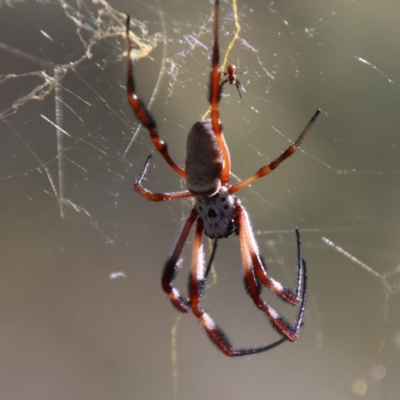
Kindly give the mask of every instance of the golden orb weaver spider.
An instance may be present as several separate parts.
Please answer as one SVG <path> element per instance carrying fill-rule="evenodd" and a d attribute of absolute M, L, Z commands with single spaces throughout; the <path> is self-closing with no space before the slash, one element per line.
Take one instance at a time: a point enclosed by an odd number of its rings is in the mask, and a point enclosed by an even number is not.
<path fill-rule="evenodd" d="M 142 180 L 150 163 L 151 153 L 148 157 L 142 171 L 134 185 L 134 189 L 149 201 L 161 201 L 194 197 L 195 204 L 184 224 L 172 254 L 166 262 L 162 276 L 162 289 L 167 293 L 173 304 L 180 312 L 187 313 L 190 309 L 199 320 L 214 343 L 225 355 L 233 357 L 259 353 L 272 349 L 286 340 L 293 341 L 298 339 L 305 308 L 307 292 L 307 279 L 306 264 L 303 258 L 299 231 L 296 227 L 298 261 L 296 286 L 293 292 L 268 275 L 257 246 L 247 212 L 234 194 L 275 169 L 287 158 L 295 152 L 320 113 L 320 109 L 316 112 L 294 143 L 290 146 L 276 159 L 248 178 L 233 185 L 229 185 L 231 170 L 229 151 L 225 141 L 219 116 L 219 105 L 222 91 L 221 72 L 219 66 L 219 44 L 218 39 L 219 17 L 219 0 L 216 0 L 214 6 L 214 37 L 208 99 L 211 111 L 211 120 L 200 120 L 195 123 L 188 134 L 185 169 L 177 165 L 169 155 L 166 144 L 160 139 L 155 121 L 137 95 L 131 58 L 131 43 L 129 34 L 130 20 L 128 15 L 126 23 L 127 81 L 127 92 L 129 102 L 139 120 L 146 128 L 154 145 L 174 171 L 186 181 L 187 190 L 169 193 L 153 193 L 142 186 Z M 206 280 L 215 251 L 217 240 L 229 236 L 234 233 L 239 236 L 246 288 L 255 305 L 263 312 L 282 338 L 274 343 L 254 348 L 235 349 L 221 328 L 215 324 L 212 318 L 199 304 L 204 296 Z M 192 268 L 189 280 L 189 299 L 182 295 L 172 283 L 180 268 L 179 259 L 189 233 L 195 222 L 195 228 L 192 257 Z M 295 325 L 291 325 L 272 308 L 261 296 L 261 286 L 269 287 L 282 300 L 299 308 Z M 215 240 L 210 261 L 205 268 L 201 241 L 203 234 Z"/>

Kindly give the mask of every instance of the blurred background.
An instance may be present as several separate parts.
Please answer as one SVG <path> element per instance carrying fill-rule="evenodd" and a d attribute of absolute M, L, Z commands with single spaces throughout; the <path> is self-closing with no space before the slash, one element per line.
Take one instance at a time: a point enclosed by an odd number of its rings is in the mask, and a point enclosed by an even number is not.
<path fill-rule="evenodd" d="M 289 287 L 295 286 L 296 244 L 294 227 L 300 228 L 309 276 L 309 296 L 300 340 L 262 354 L 231 360 L 217 350 L 193 315 L 179 316 L 160 287 L 160 273 L 192 204 L 188 200 L 152 204 L 133 191 L 132 185 L 152 147 L 147 131 L 140 126 L 126 100 L 125 77 L 124 13 L 132 15 L 132 35 L 138 91 L 158 122 L 159 131 L 177 164 L 184 165 L 186 136 L 193 123 L 205 115 L 212 34 L 213 4 L 208 0 L 55 1 L 6 1 L 0 3 L 0 202 L 1 227 L 0 256 L 0 398 L 5 399 L 266 399 L 397 399 L 400 388 L 400 313 L 399 185 L 400 163 L 400 95 L 399 4 L 392 1 L 302 1 L 222 0 L 220 14 L 221 61 L 237 65 L 245 92 L 241 101 L 235 86 L 225 85 L 220 112 L 232 159 L 232 183 L 247 176 L 279 155 L 298 135 L 319 106 L 323 111 L 299 151 L 275 171 L 237 194 L 250 215 L 257 241 L 271 275 Z M 244 291 L 238 237 L 220 241 L 204 305 L 237 347 L 259 346 L 278 340 L 278 336 Z M 155 154 L 144 183 L 152 191 L 177 191 L 186 187 L 159 154 Z M 185 293 L 192 241 L 190 236 L 183 255 L 182 269 L 175 283 Z M 263 295 L 287 318 L 294 321 L 297 312 L 264 289 Z"/>

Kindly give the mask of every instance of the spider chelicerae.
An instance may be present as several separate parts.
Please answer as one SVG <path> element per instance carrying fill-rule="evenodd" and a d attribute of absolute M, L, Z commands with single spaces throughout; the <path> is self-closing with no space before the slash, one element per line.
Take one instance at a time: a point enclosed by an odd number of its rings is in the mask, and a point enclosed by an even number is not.
<path fill-rule="evenodd" d="M 268 275 L 256 243 L 247 212 L 241 204 L 235 193 L 274 170 L 287 158 L 295 152 L 320 113 L 320 109 L 316 112 L 294 143 L 285 150 L 280 156 L 248 178 L 232 185 L 228 184 L 231 172 L 230 154 L 224 138 L 221 122 L 219 116 L 219 104 L 224 82 L 220 81 L 224 73 L 220 71 L 218 34 L 219 20 L 219 0 L 214 3 L 214 39 L 211 59 L 212 63 L 209 86 L 209 97 L 211 119 L 197 121 L 188 133 L 185 169 L 176 164 L 171 157 L 164 142 L 160 139 L 155 121 L 137 95 L 131 58 L 130 23 L 129 15 L 126 21 L 127 81 L 127 91 L 129 102 L 139 120 L 146 128 L 154 145 L 174 171 L 186 181 L 187 190 L 169 193 L 153 193 L 142 186 L 142 180 L 150 163 L 151 155 L 147 159 L 143 169 L 133 188 L 149 201 L 161 201 L 194 197 L 194 206 L 185 222 L 171 256 L 167 259 L 162 276 L 162 288 L 179 311 L 186 313 L 191 310 L 200 321 L 211 339 L 222 352 L 228 356 L 240 356 L 263 352 L 272 349 L 286 340 L 293 341 L 298 339 L 304 313 L 307 293 L 307 279 L 306 264 L 303 258 L 299 231 L 296 227 L 298 261 L 296 285 L 295 290 L 290 290 Z M 253 302 L 266 316 L 283 338 L 267 345 L 252 348 L 236 349 L 222 330 L 200 304 L 205 292 L 206 281 L 215 252 L 218 239 L 227 237 L 235 232 L 239 237 L 244 273 L 245 287 Z M 180 257 L 191 228 L 195 224 L 192 258 L 192 267 L 189 279 L 189 298 L 184 297 L 172 283 L 180 268 Z M 261 297 L 261 286 L 266 286 L 284 301 L 299 308 L 295 323 L 292 325 L 281 316 Z M 204 264 L 202 237 L 203 233 L 215 241 L 208 265 Z"/>

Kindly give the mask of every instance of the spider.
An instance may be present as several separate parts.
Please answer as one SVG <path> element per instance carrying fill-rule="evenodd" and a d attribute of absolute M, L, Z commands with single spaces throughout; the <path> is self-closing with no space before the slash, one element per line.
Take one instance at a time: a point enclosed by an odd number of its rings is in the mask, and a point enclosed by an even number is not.
<path fill-rule="evenodd" d="M 235 84 L 236 87 L 238 91 L 240 97 L 242 100 L 242 96 L 241 91 L 246 92 L 244 88 L 238 79 L 236 75 L 241 73 L 236 71 L 238 70 L 237 69 L 235 65 L 231 64 L 228 64 L 226 72 L 221 73 L 225 76 L 227 76 L 227 78 L 222 81 L 220 86 L 222 91 L 222 87 L 225 83 L 234 84 Z"/>
<path fill-rule="evenodd" d="M 299 231 L 296 227 L 298 261 L 296 285 L 295 290 L 290 290 L 269 276 L 264 263 L 260 255 L 247 212 L 239 200 L 234 194 L 274 170 L 287 158 L 295 152 L 320 113 L 318 109 L 295 142 L 284 151 L 280 156 L 248 178 L 232 185 L 228 184 L 231 172 L 231 167 L 229 151 L 225 141 L 219 114 L 219 103 L 222 91 L 221 77 L 223 73 L 219 70 L 219 45 L 218 38 L 219 16 L 219 0 L 216 0 L 214 6 L 214 36 L 211 60 L 212 64 L 210 76 L 208 100 L 210 104 L 211 119 L 197 121 L 188 133 L 185 169 L 175 163 L 168 152 L 167 145 L 160 139 L 155 121 L 141 100 L 137 97 L 131 57 L 131 43 L 129 34 L 130 24 L 130 16 L 126 20 L 127 88 L 128 100 L 137 117 L 148 131 L 152 142 L 168 164 L 180 177 L 185 179 L 187 190 L 168 193 L 154 193 L 142 186 L 142 180 L 150 163 L 152 153 L 148 156 L 142 171 L 134 184 L 134 189 L 149 201 L 161 201 L 194 197 L 194 205 L 184 224 L 171 256 L 167 260 L 162 275 L 162 288 L 179 311 L 185 313 L 191 311 L 197 317 L 216 346 L 227 356 L 241 356 L 263 352 L 272 349 L 286 340 L 293 341 L 298 339 L 305 309 L 307 290 L 307 279 L 306 264 L 303 258 Z M 201 306 L 201 301 L 204 297 L 206 281 L 215 252 L 218 239 L 228 237 L 235 232 L 239 237 L 246 290 L 256 306 L 260 309 L 282 337 L 274 343 L 254 348 L 235 349 L 224 332 Z M 183 296 L 172 283 L 180 268 L 180 256 L 191 229 L 195 223 L 195 227 L 192 256 L 192 267 L 189 279 L 189 298 Z M 261 286 L 266 286 L 284 301 L 300 308 L 293 326 L 277 313 L 261 296 Z M 203 233 L 214 241 L 210 262 L 205 267 L 202 242 Z"/>

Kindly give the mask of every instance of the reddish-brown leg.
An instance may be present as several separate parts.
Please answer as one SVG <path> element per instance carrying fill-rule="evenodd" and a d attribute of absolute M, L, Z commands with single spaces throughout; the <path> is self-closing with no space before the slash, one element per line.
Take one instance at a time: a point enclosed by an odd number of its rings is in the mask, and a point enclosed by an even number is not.
<path fill-rule="evenodd" d="M 172 282 L 176 276 L 180 268 L 179 259 L 191 228 L 198 217 L 198 212 L 194 209 L 192 209 L 184 225 L 174 249 L 174 250 L 170 258 L 166 262 L 162 276 L 162 287 L 178 310 L 185 313 L 189 311 L 189 300 L 180 294 L 178 290 L 172 285 Z"/>
<path fill-rule="evenodd" d="M 245 180 L 238 183 L 230 187 L 228 191 L 231 195 L 236 192 L 249 185 L 258 179 L 268 174 L 272 171 L 276 169 L 282 162 L 293 154 L 298 148 L 305 136 L 309 131 L 320 113 L 320 109 L 318 109 L 306 126 L 299 136 L 295 143 L 288 147 L 278 158 L 273 161 L 268 165 L 261 168 L 254 174 Z"/>
<path fill-rule="evenodd" d="M 221 92 L 222 86 L 220 85 L 221 75 L 219 67 L 219 38 L 218 40 L 219 32 L 219 0 L 216 0 L 214 7 L 214 41 L 212 55 L 212 69 L 210 74 L 209 95 L 209 100 L 211 108 L 211 120 L 212 126 L 223 155 L 224 161 L 224 165 L 221 177 L 221 182 L 223 186 L 229 181 L 231 172 L 230 155 L 223 133 L 222 127 L 219 115 L 219 103 L 221 96 Z"/>
<path fill-rule="evenodd" d="M 147 158 L 142 171 L 134 184 L 134 189 L 142 195 L 148 200 L 153 201 L 162 201 L 192 197 L 193 195 L 190 191 L 186 191 L 163 193 L 154 193 L 145 188 L 140 184 L 145 175 L 147 171 L 152 155 L 151 153 Z"/>
<path fill-rule="evenodd" d="M 228 338 L 221 328 L 215 323 L 210 315 L 200 306 L 200 302 L 203 297 L 206 283 L 207 269 L 204 265 L 204 256 L 201 242 L 204 227 L 201 219 L 198 219 L 196 225 L 192 257 L 192 269 L 189 283 L 190 297 L 190 305 L 195 316 L 199 319 L 209 336 L 217 347 L 226 355 L 232 357 L 260 353 L 271 349 L 279 345 L 285 341 L 286 337 L 266 346 L 258 347 L 247 349 L 234 349 Z"/>
<path fill-rule="evenodd" d="M 236 206 L 236 214 L 238 218 L 238 222 L 240 225 L 240 236 L 243 240 L 249 253 L 250 261 L 251 265 L 253 266 L 255 275 L 259 282 L 269 288 L 284 300 L 293 305 L 298 305 L 300 302 L 299 294 L 302 282 L 302 272 L 299 268 L 295 293 L 290 290 L 274 279 L 269 277 L 259 254 L 259 250 L 253 233 L 247 211 L 238 202 Z M 301 249 L 298 248 L 299 255 L 298 259 L 302 260 Z"/>
<path fill-rule="evenodd" d="M 258 254 L 258 248 L 253 235 L 247 213 L 238 202 L 235 209 L 236 214 L 245 276 L 246 283 L 249 294 L 258 308 L 265 313 L 275 328 L 290 341 L 296 341 L 298 337 L 304 313 L 306 297 L 306 268 L 305 263 L 301 255 L 301 250 L 298 251 L 299 256 L 296 290 L 295 295 L 278 282 L 268 277 L 265 269 Z M 262 300 L 259 285 L 261 283 L 270 288 L 279 296 L 291 304 L 296 305 L 300 303 L 298 316 L 295 324 L 293 327 L 279 315 L 263 298 Z M 302 282 L 304 278 L 303 288 L 301 298 L 297 298 Z M 296 230 L 299 249 L 301 244 L 298 231 Z"/>
<path fill-rule="evenodd" d="M 168 152 L 166 144 L 161 140 L 157 131 L 156 123 L 143 103 L 136 94 L 136 90 L 133 72 L 133 64 L 130 57 L 131 55 L 131 44 L 129 32 L 130 26 L 130 18 L 127 14 L 126 25 L 126 45 L 127 59 L 126 57 L 127 65 L 127 91 L 129 103 L 142 124 L 145 126 L 149 133 L 152 141 L 157 150 L 160 152 L 166 161 L 181 177 L 185 178 L 185 171 L 173 161 Z"/>

